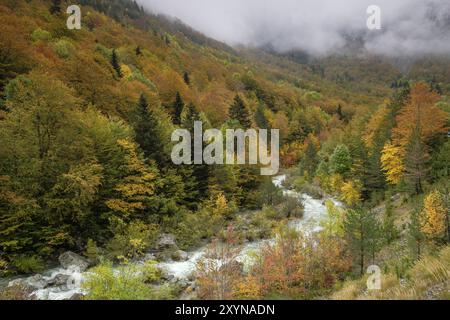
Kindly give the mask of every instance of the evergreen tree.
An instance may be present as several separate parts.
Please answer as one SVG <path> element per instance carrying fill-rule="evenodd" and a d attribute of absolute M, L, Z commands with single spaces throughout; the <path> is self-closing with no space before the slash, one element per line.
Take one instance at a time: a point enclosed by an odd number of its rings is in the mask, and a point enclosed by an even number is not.
<path fill-rule="evenodd" d="M 407 146 L 406 150 L 405 167 L 405 176 L 408 183 L 414 190 L 416 194 L 421 194 L 423 191 L 423 185 L 428 175 L 428 171 L 427 164 L 428 156 L 425 145 L 422 141 L 420 135 L 420 130 L 416 129 L 413 133 L 410 142 Z"/>
<path fill-rule="evenodd" d="M 330 167 L 333 173 L 336 173 L 344 175 L 344 174 L 348 173 L 350 169 L 352 164 L 352 160 L 349 149 L 346 145 L 338 145 L 334 151 L 331 157 L 330 162 Z"/>
<path fill-rule="evenodd" d="M 165 151 L 164 140 L 161 133 L 160 121 L 154 111 L 149 108 L 145 95 L 141 94 L 136 112 L 136 117 L 137 119 L 135 125 L 136 141 L 144 152 L 145 157 L 154 160 L 160 167 L 166 165 L 168 156 Z"/>
<path fill-rule="evenodd" d="M 189 73 L 185 71 L 183 75 L 184 82 L 189 86 L 191 82 L 190 83 L 190 78 Z"/>
<path fill-rule="evenodd" d="M 312 137 L 309 137 L 306 142 L 307 146 L 304 154 L 300 162 L 300 169 L 302 173 L 306 173 L 308 180 L 312 181 L 315 175 L 316 170 L 319 163 L 318 152 L 316 145 Z"/>
<path fill-rule="evenodd" d="M 181 125 L 181 116 L 183 111 L 185 107 L 185 105 L 179 92 L 177 92 L 175 101 L 172 107 L 173 111 L 173 123 L 176 125 Z"/>
<path fill-rule="evenodd" d="M 52 15 L 61 13 L 61 0 L 52 0 L 52 3 L 50 8 L 50 12 Z"/>
<path fill-rule="evenodd" d="M 361 275 L 365 273 L 365 261 L 370 257 L 373 264 L 376 253 L 380 246 L 380 227 L 373 213 L 362 208 L 357 208 L 355 209 L 351 209 L 347 211 L 344 222 L 344 231 L 354 257 L 360 268 Z"/>
<path fill-rule="evenodd" d="M 204 164 L 194 164 L 190 166 L 192 170 L 192 176 L 193 180 L 190 184 L 188 181 L 188 188 L 191 188 L 188 191 L 191 197 L 190 206 L 195 208 L 200 204 L 202 200 L 209 198 L 209 178 L 211 174 L 211 166 Z M 188 130 L 193 134 L 194 130 L 194 122 L 201 120 L 200 114 L 197 110 L 196 106 L 192 102 L 186 107 L 185 116 L 183 120 L 183 127 Z M 192 158 L 192 164 L 194 161 L 194 141 L 192 138 L 191 142 Z"/>
<path fill-rule="evenodd" d="M 263 104 L 259 104 L 254 116 L 256 124 L 259 128 L 264 129 L 270 129 L 270 126 L 269 121 L 268 121 L 264 112 L 264 108 L 265 109 Z"/>
<path fill-rule="evenodd" d="M 250 118 L 249 113 L 244 103 L 244 102 L 239 95 L 236 95 L 234 102 L 230 108 L 229 113 L 229 115 L 230 119 L 239 121 L 240 125 L 244 128 L 247 129 L 251 127 L 251 122 Z"/>
<path fill-rule="evenodd" d="M 116 49 L 113 49 L 111 57 L 111 64 L 116 72 L 117 76 L 120 78 L 123 76 L 122 73 L 120 64 L 119 59 L 117 54 Z"/>
<path fill-rule="evenodd" d="M 137 56 L 141 56 L 142 54 L 142 52 L 140 46 L 137 46 L 135 50 L 136 57 Z"/>

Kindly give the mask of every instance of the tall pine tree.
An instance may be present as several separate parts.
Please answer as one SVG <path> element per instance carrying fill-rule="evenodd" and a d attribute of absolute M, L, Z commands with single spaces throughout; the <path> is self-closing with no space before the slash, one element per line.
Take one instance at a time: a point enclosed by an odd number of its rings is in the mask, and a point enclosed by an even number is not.
<path fill-rule="evenodd" d="M 116 49 L 113 49 L 111 57 L 111 64 L 116 72 L 117 76 L 120 78 L 123 76 L 122 73 L 120 64 L 118 55 L 117 54 Z"/>
<path fill-rule="evenodd" d="M 181 125 L 181 118 L 183 110 L 185 107 L 185 105 L 179 92 L 177 92 L 176 95 L 175 101 L 172 107 L 173 111 L 173 123 L 176 125 Z"/>
<path fill-rule="evenodd" d="M 168 160 L 168 156 L 165 152 L 164 143 L 160 127 L 160 121 L 154 111 L 148 107 L 148 103 L 144 95 L 141 94 L 136 112 L 136 121 L 135 125 L 136 141 L 144 152 L 145 157 L 154 160 L 160 167 L 165 165 Z"/>
<path fill-rule="evenodd" d="M 252 124 L 249 113 L 246 107 L 244 102 L 239 95 L 236 95 L 234 102 L 231 106 L 229 110 L 229 115 L 230 119 L 239 121 L 240 125 L 244 128 L 246 129 L 250 128 Z"/>

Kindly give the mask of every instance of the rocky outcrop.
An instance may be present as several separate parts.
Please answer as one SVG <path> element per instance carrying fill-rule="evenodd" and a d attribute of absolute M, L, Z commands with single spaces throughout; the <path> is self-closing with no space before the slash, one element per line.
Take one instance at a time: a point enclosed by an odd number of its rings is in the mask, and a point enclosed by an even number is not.
<path fill-rule="evenodd" d="M 90 265 L 90 261 L 81 256 L 75 253 L 69 251 L 60 255 L 58 259 L 60 263 L 63 268 L 67 269 L 71 268 L 79 272 L 84 272 Z"/>

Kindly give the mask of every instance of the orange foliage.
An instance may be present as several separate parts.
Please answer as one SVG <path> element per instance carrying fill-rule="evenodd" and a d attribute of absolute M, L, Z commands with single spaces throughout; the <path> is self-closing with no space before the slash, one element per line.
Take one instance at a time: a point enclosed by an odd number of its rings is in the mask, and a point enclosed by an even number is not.
<path fill-rule="evenodd" d="M 422 141 L 426 142 L 436 134 L 447 132 L 446 124 L 448 116 L 446 113 L 434 105 L 439 101 L 439 96 L 437 93 L 430 91 L 429 86 L 422 82 L 417 84 L 412 88 L 410 101 L 401 109 L 400 113 L 397 117 L 397 126 L 393 131 L 394 144 L 405 147 L 408 144 L 413 133 L 416 128 L 419 128 Z"/>

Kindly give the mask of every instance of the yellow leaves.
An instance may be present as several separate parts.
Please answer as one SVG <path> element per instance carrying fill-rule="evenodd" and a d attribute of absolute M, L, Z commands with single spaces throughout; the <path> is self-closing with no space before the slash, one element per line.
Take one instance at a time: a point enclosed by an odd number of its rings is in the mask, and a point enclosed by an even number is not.
<path fill-rule="evenodd" d="M 144 205 L 140 202 L 136 202 L 134 203 L 125 201 L 118 199 L 114 199 L 106 201 L 106 204 L 111 210 L 122 213 L 122 214 L 127 215 L 136 211 L 136 210 L 140 210 L 144 209 Z"/>
<path fill-rule="evenodd" d="M 120 67 L 123 78 L 128 80 L 129 79 L 130 79 L 133 73 L 131 69 L 127 65 L 123 64 L 122 63 Z"/>
<path fill-rule="evenodd" d="M 344 181 L 343 177 L 339 174 L 334 174 L 330 177 L 329 182 L 329 188 L 333 191 L 340 191 L 344 182 Z"/>
<path fill-rule="evenodd" d="M 367 125 L 366 130 L 363 136 L 363 140 L 367 148 L 368 147 L 369 148 L 373 146 L 374 140 L 376 135 L 383 126 L 383 125 L 387 118 L 389 114 L 389 110 L 386 106 L 382 106 L 372 117 Z"/>
<path fill-rule="evenodd" d="M 394 145 L 388 142 L 382 150 L 381 160 L 382 168 L 385 173 L 387 181 L 391 184 L 398 184 L 402 180 L 405 170 L 405 166 L 403 162 L 404 154 L 405 153 L 403 148 Z"/>
<path fill-rule="evenodd" d="M 262 294 L 261 291 L 261 286 L 256 278 L 251 276 L 247 276 L 244 280 L 245 281 L 238 282 L 234 288 L 233 293 L 235 299 L 243 299 L 256 300 L 261 299 Z"/>
<path fill-rule="evenodd" d="M 424 201 L 424 208 L 422 212 L 421 219 L 421 231 L 430 238 L 440 238 L 444 236 L 446 231 L 447 225 L 447 220 L 448 210 L 445 206 L 442 196 L 440 192 L 435 190 L 428 194 Z"/>
<path fill-rule="evenodd" d="M 227 201 L 225 195 L 224 197 L 223 193 L 220 193 L 217 197 L 215 203 L 215 207 L 213 211 L 213 214 L 216 215 L 222 215 L 227 211 L 228 207 Z"/>
<path fill-rule="evenodd" d="M 136 144 L 129 140 L 121 139 L 116 142 L 124 149 L 125 153 L 124 159 L 126 164 L 124 171 L 128 174 L 122 180 L 123 182 L 118 184 L 115 189 L 119 194 L 118 198 L 109 200 L 104 203 L 112 210 L 118 212 L 126 216 L 130 215 L 139 210 L 145 209 L 145 200 L 154 194 L 155 185 L 154 184 L 154 180 L 156 177 L 156 173 L 150 170 L 139 157 Z"/>
<path fill-rule="evenodd" d="M 361 186 L 359 183 L 352 181 L 348 181 L 350 182 L 344 182 L 341 189 L 341 197 L 344 202 L 351 206 L 357 204 L 362 201 L 361 200 Z"/>

